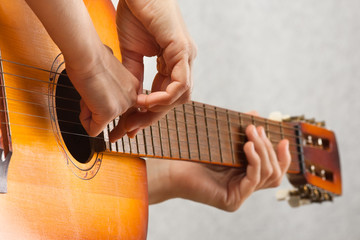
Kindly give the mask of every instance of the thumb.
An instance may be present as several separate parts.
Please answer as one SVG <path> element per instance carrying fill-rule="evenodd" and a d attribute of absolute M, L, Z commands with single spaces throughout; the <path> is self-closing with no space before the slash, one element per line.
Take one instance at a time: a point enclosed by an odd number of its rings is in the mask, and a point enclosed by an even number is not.
<path fill-rule="evenodd" d="M 92 114 L 90 110 L 82 98 L 80 101 L 80 110 L 79 119 L 86 132 L 91 136 L 90 128 L 91 122 Z"/>
<path fill-rule="evenodd" d="M 82 125 L 89 136 L 94 137 L 95 137 L 101 133 L 105 127 L 106 125 L 105 123 L 101 124 L 97 123 L 94 119 L 93 114 L 84 101 L 81 98 L 80 103 L 80 111 L 79 118 Z"/>

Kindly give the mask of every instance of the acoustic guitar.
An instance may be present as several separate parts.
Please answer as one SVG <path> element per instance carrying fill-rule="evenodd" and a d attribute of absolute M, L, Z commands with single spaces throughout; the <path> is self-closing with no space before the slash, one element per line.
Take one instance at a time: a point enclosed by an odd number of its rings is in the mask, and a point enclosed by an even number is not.
<path fill-rule="evenodd" d="M 248 124 L 262 125 L 274 145 L 284 138 L 289 139 L 292 162 L 288 172 L 289 180 L 297 189 L 288 193 L 287 198 L 311 202 L 320 202 L 330 200 L 335 196 L 341 195 L 341 179 L 339 157 L 334 133 L 324 128 L 321 123 L 310 123 L 302 118 L 274 121 L 195 102 L 191 102 L 175 108 L 157 123 L 143 130 L 133 139 L 125 137 L 114 143 L 109 143 L 108 134 L 117 122 L 117 118 L 96 138 L 88 138 L 78 119 L 80 98 L 68 79 L 61 54 L 37 18 L 23 0 L 0 0 L 0 7 L 0 117 L 1 121 L 0 200 L 0 239 L 145 239 L 147 231 L 148 206 L 146 166 L 144 158 L 149 157 L 190 161 L 239 168 L 246 168 L 246 159 L 241 146 L 247 141 L 243 131 Z M 113 50 L 115 56 L 121 59 L 115 24 L 115 11 L 111 2 L 106 0 L 85 0 L 85 4 L 102 41 Z"/>

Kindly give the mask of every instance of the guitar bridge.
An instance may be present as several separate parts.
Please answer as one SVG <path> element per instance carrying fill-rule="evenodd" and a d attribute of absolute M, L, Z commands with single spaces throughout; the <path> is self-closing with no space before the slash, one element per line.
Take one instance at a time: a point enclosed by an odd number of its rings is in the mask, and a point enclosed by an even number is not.
<path fill-rule="evenodd" d="M 7 102 L 4 77 L 3 70 L 1 52 L 0 53 L 0 87 L 1 85 L 0 94 L 0 119 L 1 123 L 0 128 L 0 193 L 7 193 L 7 174 L 11 156 L 12 154 L 12 150 L 11 137 L 7 106 Z"/>

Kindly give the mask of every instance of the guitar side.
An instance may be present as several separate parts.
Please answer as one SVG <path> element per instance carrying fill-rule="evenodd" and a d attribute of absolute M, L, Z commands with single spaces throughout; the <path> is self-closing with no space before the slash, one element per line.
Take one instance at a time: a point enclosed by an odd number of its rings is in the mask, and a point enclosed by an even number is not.
<path fill-rule="evenodd" d="M 6 87 L 13 153 L 8 170 L 7 185 L 8 192 L 0 195 L 0 239 L 145 239 L 147 230 L 148 204 L 146 170 L 145 161 L 139 158 L 121 157 L 104 154 L 101 158 L 100 167 L 93 178 L 83 179 L 70 168 L 69 159 L 65 158 L 64 150 L 59 145 L 53 130 L 48 102 L 48 86 L 43 81 L 49 81 L 49 73 L 7 62 L 2 62 Z M 54 60 L 60 51 L 52 41 L 41 24 L 23 0 L 2 1 L 0 3 L 0 50 L 4 59 L 43 69 L 50 70 Z M 89 1 L 85 3 L 102 41 L 111 48 L 116 56 L 120 59 L 120 53 L 115 24 L 115 11 L 110 1 Z M 91 165 L 78 163 L 77 167 L 87 169 L 91 174 Z M 42 81 L 28 81 L 29 79 L 37 79 Z"/>

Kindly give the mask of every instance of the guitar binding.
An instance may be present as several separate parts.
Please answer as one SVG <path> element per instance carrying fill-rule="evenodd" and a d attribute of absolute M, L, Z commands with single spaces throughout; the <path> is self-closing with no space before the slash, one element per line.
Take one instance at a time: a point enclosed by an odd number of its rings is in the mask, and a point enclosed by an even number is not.
<path fill-rule="evenodd" d="M 0 107 L 0 119 L 1 123 L 0 132 L 0 193 L 7 193 L 7 174 L 9 165 L 13 150 L 12 147 L 11 134 L 10 127 L 10 123 L 8 115 L 7 100 L 6 96 L 5 81 L 3 73 L 2 58 L 0 50 L 0 82 L 1 86 L 0 95 L 1 100 Z"/>

